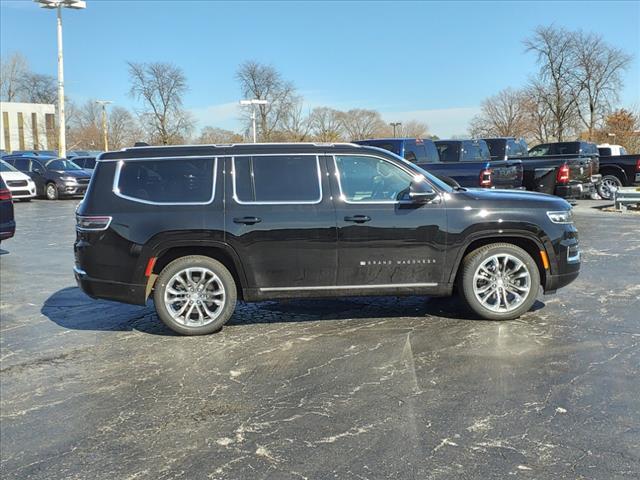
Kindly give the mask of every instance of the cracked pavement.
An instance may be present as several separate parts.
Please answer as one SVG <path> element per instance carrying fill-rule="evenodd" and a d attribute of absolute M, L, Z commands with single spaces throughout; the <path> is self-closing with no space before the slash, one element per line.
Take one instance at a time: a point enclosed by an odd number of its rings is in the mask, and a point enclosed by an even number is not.
<path fill-rule="evenodd" d="M 541 479 L 630 479 L 640 477 L 640 215 L 602 212 L 592 207 L 604 202 L 581 201 L 574 211 L 584 253 L 582 272 L 577 281 L 552 296 L 540 296 L 535 308 L 515 322 L 477 321 L 461 310 L 456 299 L 373 297 L 240 304 L 233 318 L 220 334 L 201 337 L 177 337 L 157 321 L 152 306 L 140 307 L 90 299 L 77 289 L 72 276 L 75 201 L 16 203 L 17 235 L 1 245 L 0 366 L 0 476 L 4 479 L 301 479 L 305 478 L 404 479 L 522 478 Z"/>

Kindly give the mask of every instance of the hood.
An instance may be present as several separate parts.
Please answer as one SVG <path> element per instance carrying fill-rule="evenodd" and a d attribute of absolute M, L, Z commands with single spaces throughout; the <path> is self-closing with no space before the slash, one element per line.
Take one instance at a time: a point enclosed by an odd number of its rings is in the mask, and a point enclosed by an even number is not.
<path fill-rule="evenodd" d="M 567 210 L 571 208 L 570 204 L 562 198 L 546 194 L 521 190 L 493 189 L 479 189 L 469 189 L 465 192 L 453 192 L 464 202 L 463 198 L 469 200 L 469 205 L 473 208 L 515 207 L 528 208 L 544 208 L 550 210 Z"/>
<path fill-rule="evenodd" d="M 2 177 L 4 181 L 13 180 L 23 180 L 32 181 L 30 177 L 27 175 L 21 172 L 8 171 L 6 172 L 1 172 L 0 174 Z"/>
<path fill-rule="evenodd" d="M 61 176 L 79 178 L 89 178 L 92 176 L 84 170 L 55 170 L 53 171 Z"/>

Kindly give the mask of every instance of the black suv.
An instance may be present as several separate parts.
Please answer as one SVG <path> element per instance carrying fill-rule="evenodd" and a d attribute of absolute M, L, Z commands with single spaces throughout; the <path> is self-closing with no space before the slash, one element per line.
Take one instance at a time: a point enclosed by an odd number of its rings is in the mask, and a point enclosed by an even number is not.
<path fill-rule="evenodd" d="M 237 300 L 254 301 L 277 298 L 370 295 L 451 295 L 455 285 L 468 305 L 483 319 L 514 319 L 530 309 L 541 287 L 548 294 L 576 279 L 580 266 L 577 231 L 573 224 L 570 204 L 559 198 L 530 192 L 471 190 L 450 187 L 416 165 L 384 150 L 350 144 L 246 144 L 219 146 L 139 147 L 100 155 L 87 195 L 78 208 L 74 271 L 80 287 L 90 296 L 143 305 L 152 294 L 159 317 L 174 331 L 187 335 L 217 332 L 232 315 Z"/>

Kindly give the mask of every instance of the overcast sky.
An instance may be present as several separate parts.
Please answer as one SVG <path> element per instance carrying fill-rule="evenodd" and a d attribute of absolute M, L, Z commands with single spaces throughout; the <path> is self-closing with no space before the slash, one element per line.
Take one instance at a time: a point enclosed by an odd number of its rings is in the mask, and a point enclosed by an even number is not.
<path fill-rule="evenodd" d="M 553 22 L 560 26 L 597 32 L 612 44 L 634 54 L 635 59 L 626 76 L 620 106 L 640 107 L 640 2 L 366 2 L 289 2 L 107 1 L 89 0 L 85 11 L 64 10 L 64 30 L 66 94 L 77 102 L 100 97 L 132 109 L 137 105 L 128 95 L 127 61 L 166 61 L 182 67 L 191 87 L 184 103 L 196 116 L 199 127 L 209 125 L 238 131 L 240 91 L 234 77 L 238 64 L 249 59 L 271 64 L 296 85 L 308 109 L 322 105 L 340 109 L 365 108 L 378 109 L 387 121 L 420 120 L 428 123 L 431 133 L 444 137 L 466 133 L 468 120 L 477 112 L 483 99 L 504 88 L 523 86 L 536 69 L 533 55 L 525 53 L 521 42 L 538 26 Z M 56 75 L 55 12 L 38 8 L 32 1 L 0 1 L 0 43 L 2 57 L 16 50 L 24 54 L 36 72 Z"/>

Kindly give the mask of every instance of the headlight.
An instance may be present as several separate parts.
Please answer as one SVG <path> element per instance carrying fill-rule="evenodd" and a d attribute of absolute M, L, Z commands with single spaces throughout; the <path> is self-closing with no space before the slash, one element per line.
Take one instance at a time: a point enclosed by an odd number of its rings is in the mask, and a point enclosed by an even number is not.
<path fill-rule="evenodd" d="M 60 177 L 61 180 L 67 182 L 75 182 L 78 180 L 74 177 Z"/>
<path fill-rule="evenodd" d="M 548 218 L 554 223 L 559 224 L 568 224 L 573 223 L 572 212 L 570 209 L 565 211 L 548 211 L 547 214 Z"/>

